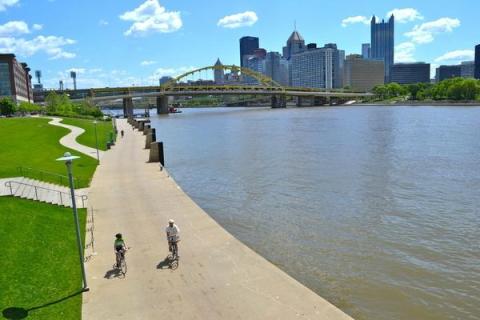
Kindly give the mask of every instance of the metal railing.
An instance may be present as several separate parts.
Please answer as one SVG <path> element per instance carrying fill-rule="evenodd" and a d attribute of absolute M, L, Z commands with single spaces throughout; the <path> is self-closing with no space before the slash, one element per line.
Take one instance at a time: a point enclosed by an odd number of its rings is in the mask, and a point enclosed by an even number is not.
<path fill-rule="evenodd" d="M 85 252 L 90 249 L 91 252 L 85 256 L 84 261 L 87 262 L 91 259 L 97 254 L 95 250 L 95 243 L 94 232 L 95 228 L 94 219 L 94 210 L 92 206 L 90 209 L 90 215 L 89 215 L 87 210 L 86 225 L 86 233 L 85 248 Z M 87 238 L 89 238 L 88 242 Z"/>
<path fill-rule="evenodd" d="M 17 171 L 22 177 L 31 178 L 35 178 L 44 181 L 46 179 L 49 181 L 58 181 L 58 185 L 68 185 L 68 176 L 63 175 L 56 173 L 43 170 L 36 169 L 29 167 L 17 167 Z M 74 178 L 74 188 L 80 188 L 82 180 L 78 178 Z"/>
<path fill-rule="evenodd" d="M 71 197 L 70 193 L 52 189 L 33 185 L 27 183 L 16 181 L 5 181 L 5 186 L 10 192 L 11 197 L 15 195 L 21 186 L 33 188 L 35 196 L 34 199 L 40 202 L 39 191 L 44 190 L 57 194 L 59 199 L 60 205 L 68 204 L 68 200 L 70 200 L 70 206 L 71 204 Z M 85 208 L 85 202 L 89 197 L 86 195 L 75 195 L 76 200 L 79 199 L 82 204 L 80 208 Z M 19 186 L 16 189 L 14 186 L 15 184 Z"/>

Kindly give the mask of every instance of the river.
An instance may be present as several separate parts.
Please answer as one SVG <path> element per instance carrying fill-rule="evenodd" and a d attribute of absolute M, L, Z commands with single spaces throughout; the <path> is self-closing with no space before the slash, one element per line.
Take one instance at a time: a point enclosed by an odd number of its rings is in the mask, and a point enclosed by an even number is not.
<path fill-rule="evenodd" d="M 152 125 L 157 129 L 157 140 L 165 142 L 166 166 L 175 179 L 190 196 L 219 223 L 240 240 L 295 278 L 355 318 L 361 319 L 480 319 L 480 108 L 466 107 L 351 107 L 296 108 L 276 110 L 261 108 L 233 108 L 183 109 L 183 113 L 152 117 Z"/>

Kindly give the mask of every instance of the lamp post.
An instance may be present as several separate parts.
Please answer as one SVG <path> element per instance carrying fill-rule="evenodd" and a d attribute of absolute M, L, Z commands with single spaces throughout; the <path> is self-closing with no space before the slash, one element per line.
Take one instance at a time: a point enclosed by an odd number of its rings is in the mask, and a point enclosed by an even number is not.
<path fill-rule="evenodd" d="M 83 291 L 89 291 L 87 284 L 85 268 L 84 263 L 83 248 L 81 240 L 80 230 L 77 210 L 75 198 L 75 194 L 73 181 L 72 168 L 72 161 L 81 157 L 76 156 L 72 156 L 69 152 L 66 152 L 63 157 L 56 159 L 58 161 L 64 161 L 67 167 L 71 197 L 73 214 L 76 227 L 77 244 L 79 252 L 79 257 L 81 268 L 83 280 Z"/>
<path fill-rule="evenodd" d="M 97 131 L 97 121 L 95 120 L 92 122 L 94 123 L 95 133 L 96 147 L 97 159 L 98 163 L 100 163 L 99 156 L 98 140 Z"/>

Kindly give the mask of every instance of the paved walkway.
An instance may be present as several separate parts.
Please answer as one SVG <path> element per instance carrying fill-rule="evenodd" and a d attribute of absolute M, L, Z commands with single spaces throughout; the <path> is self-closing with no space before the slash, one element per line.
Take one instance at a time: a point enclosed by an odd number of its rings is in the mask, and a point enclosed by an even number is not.
<path fill-rule="evenodd" d="M 61 123 L 62 119 L 63 118 L 53 117 L 49 124 L 66 128 L 72 131 L 60 139 L 60 144 L 66 147 L 76 150 L 93 158 L 97 160 L 97 150 L 93 148 L 88 147 L 77 142 L 76 140 L 78 136 L 79 136 L 86 131 L 81 128 L 74 126 Z M 101 160 L 105 152 L 100 150 L 99 151 L 99 156 Z"/>
<path fill-rule="evenodd" d="M 346 320 L 351 318 L 244 245 L 221 227 L 190 199 L 166 173 L 159 171 L 159 164 L 147 164 L 148 152 L 144 149 L 144 136 L 127 125 L 125 120 L 119 120 L 116 125 L 126 133 L 124 138 L 119 138 L 115 147 L 105 155 L 94 177 L 89 196 L 90 203 L 95 210 L 95 247 L 98 255 L 87 263 L 88 283 L 91 290 L 83 295 L 83 320 L 110 319 L 295 319 L 341 319 Z M 168 218 L 174 218 L 180 227 L 182 240 L 179 246 L 181 257 L 180 266 L 175 270 L 168 269 L 163 261 L 167 254 L 167 247 L 164 231 Z M 125 278 L 117 277 L 111 269 L 114 262 L 113 246 L 114 234 L 121 231 L 127 243 L 131 248 L 126 255 L 128 272 Z"/>

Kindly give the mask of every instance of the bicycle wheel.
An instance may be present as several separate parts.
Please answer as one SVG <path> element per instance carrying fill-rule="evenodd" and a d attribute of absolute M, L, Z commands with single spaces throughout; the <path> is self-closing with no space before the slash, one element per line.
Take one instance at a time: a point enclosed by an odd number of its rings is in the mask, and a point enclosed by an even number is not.
<path fill-rule="evenodd" d="M 123 258 L 121 264 L 121 273 L 125 276 L 127 272 L 127 266 L 125 258 Z"/>

